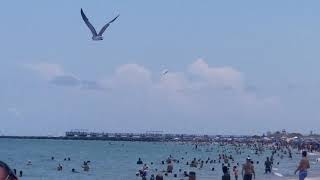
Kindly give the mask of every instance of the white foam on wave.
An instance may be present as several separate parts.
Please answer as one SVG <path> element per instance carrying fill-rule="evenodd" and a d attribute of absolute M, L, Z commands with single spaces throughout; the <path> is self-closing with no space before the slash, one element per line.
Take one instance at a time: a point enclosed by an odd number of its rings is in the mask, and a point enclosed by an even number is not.
<path fill-rule="evenodd" d="M 316 153 L 309 153 L 307 154 L 312 156 L 317 155 Z"/>
<path fill-rule="evenodd" d="M 284 176 L 280 173 L 276 172 L 274 172 L 275 175 L 281 177 L 282 177 Z"/>

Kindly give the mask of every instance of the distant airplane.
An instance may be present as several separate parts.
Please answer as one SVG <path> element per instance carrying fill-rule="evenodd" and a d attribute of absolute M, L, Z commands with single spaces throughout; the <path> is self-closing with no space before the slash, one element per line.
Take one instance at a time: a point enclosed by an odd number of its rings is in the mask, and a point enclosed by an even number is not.
<path fill-rule="evenodd" d="M 91 24 L 81 8 L 81 14 L 82 18 L 88 27 L 91 31 L 93 36 L 92 35 L 92 40 L 96 41 L 103 40 L 103 36 L 102 35 L 107 28 L 108 28 L 110 24 L 116 20 L 120 15 L 118 15 L 104 26 L 102 28 L 98 34 L 97 33 L 95 29 L 92 24 Z"/>

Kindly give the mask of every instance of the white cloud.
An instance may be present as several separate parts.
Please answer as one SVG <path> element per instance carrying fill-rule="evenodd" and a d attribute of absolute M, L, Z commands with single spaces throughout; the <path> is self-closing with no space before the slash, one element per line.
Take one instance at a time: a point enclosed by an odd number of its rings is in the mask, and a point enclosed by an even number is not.
<path fill-rule="evenodd" d="M 93 81 L 89 81 L 78 78 L 71 74 L 66 72 L 61 65 L 48 63 L 28 64 L 27 67 L 32 70 L 37 72 L 42 76 L 48 79 L 49 83 L 59 86 L 80 87 L 80 89 L 86 89 L 101 90 L 114 89 L 121 92 L 135 91 L 136 90 L 142 93 L 148 93 L 154 96 L 167 96 L 163 99 L 168 99 L 174 102 L 202 103 L 198 98 L 209 99 L 215 97 L 226 97 L 231 98 L 235 101 L 248 105 L 267 104 L 274 104 L 277 102 L 276 98 L 259 98 L 255 93 L 246 90 L 245 80 L 241 72 L 232 67 L 212 67 L 202 59 L 198 59 L 189 65 L 186 71 L 182 72 L 178 72 L 170 71 L 164 75 L 156 75 L 159 77 L 152 77 L 152 72 L 147 68 L 138 64 L 124 64 L 115 69 L 114 74 L 105 80 Z"/>
<path fill-rule="evenodd" d="M 133 87 L 137 87 L 139 88 L 149 86 L 152 84 L 151 73 L 149 70 L 142 66 L 137 64 L 125 64 L 116 68 L 114 75 L 106 81 L 107 86 L 113 88 L 128 86 Z"/>
<path fill-rule="evenodd" d="M 175 72 L 171 70 L 166 75 L 159 75 L 157 72 L 157 77 L 152 77 L 152 72 L 142 65 L 134 64 L 125 64 L 116 68 L 114 75 L 107 80 L 107 86 L 120 92 L 133 92 L 137 90 L 145 94 L 149 94 L 148 98 L 155 99 L 159 101 L 165 101 L 172 105 L 175 105 L 179 108 L 187 108 L 192 110 L 196 110 L 195 106 L 202 107 L 209 110 L 211 106 L 219 107 L 222 103 L 226 106 L 235 106 L 235 104 L 242 108 L 241 106 L 252 107 L 256 110 L 258 109 L 263 110 L 263 107 L 276 104 L 276 98 L 260 97 L 253 92 L 246 90 L 245 80 L 242 73 L 233 67 L 210 67 L 203 59 L 199 59 L 189 65 L 187 70 L 183 72 Z"/>
<path fill-rule="evenodd" d="M 169 90 L 178 91 L 182 91 L 188 88 L 189 88 L 190 83 L 188 79 L 187 79 L 185 74 L 180 72 L 168 72 L 165 76 L 161 76 L 159 84 L 159 86 L 165 89 Z"/>
<path fill-rule="evenodd" d="M 61 76 L 65 75 L 65 73 L 63 69 L 59 64 L 45 63 L 38 63 L 34 64 L 27 64 L 26 67 L 38 73 L 44 77 L 48 79 L 50 79 L 56 76 Z"/>
<path fill-rule="evenodd" d="M 69 76 L 60 65 L 34 65 L 32 69 L 52 78 L 47 82 L 59 86 L 66 86 L 80 89 L 105 91 L 108 93 L 91 93 L 91 91 L 86 91 L 86 96 L 83 96 L 83 91 L 70 91 L 71 93 L 66 96 L 60 94 L 60 90 L 55 94 L 55 88 L 50 88 L 51 93 L 60 98 L 61 104 L 64 104 L 64 108 L 69 108 L 69 113 L 77 112 L 80 114 L 73 118 L 79 120 L 79 125 L 101 128 L 113 128 L 122 127 L 132 129 L 139 131 L 143 128 L 162 128 L 167 129 L 170 123 L 170 129 L 198 129 L 202 128 L 207 131 L 219 130 L 226 128 L 236 120 L 241 123 L 254 125 L 254 123 L 260 123 L 258 119 L 264 119 L 277 110 L 279 102 L 277 98 L 272 96 L 268 97 L 262 96 L 255 91 L 248 91 L 245 85 L 247 84 L 243 73 L 232 67 L 218 67 L 210 66 L 205 60 L 197 60 L 186 67 L 188 68 L 178 72 L 172 69 L 164 75 L 158 72 L 154 73 L 148 68 L 142 65 L 136 64 L 123 64 L 116 68 L 111 76 L 92 81 L 85 81 L 74 76 Z M 104 121 L 100 117 L 111 117 Z M 92 119 L 89 124 L 86 118 Z M 63 109 L 58 111 L 59 114 Z"/>
<path fill-rule="evenodd" d="M 244 86 L 244 82 L 242 73 L 231 67 L 209 67 L 209 66 L 204 60 L 200 59 L 199 59 L 192 63 L 189 67 L 189 72 L 194 75 L 204 79 L 204 80 L 208 82 L 208 85 L 211 85 L 212 87 L 226 89 L 232 89 L 243 90 Z"/>

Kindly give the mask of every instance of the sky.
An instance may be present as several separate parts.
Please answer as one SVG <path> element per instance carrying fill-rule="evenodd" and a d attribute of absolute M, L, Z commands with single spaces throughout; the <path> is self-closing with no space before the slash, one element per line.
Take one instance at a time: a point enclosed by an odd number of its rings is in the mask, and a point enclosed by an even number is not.
<path fill-rule="evenodd" d="M 319 132 L 320 104 L 320 53 L 319 49 L 320 35 L 320 1 L 271 0 L 267 1 L 216 1 L 206 0 L 200 1 L 178 0 L 150 1 L 146 0 L 130 1 L 106 1 L 102 0 L 88 1 L 50 1 L 36 0 L 22 1 L 12 0 L 3 2 L 0 8 L 1 27 L 0 32 L 0 134 L 11 135 L 63 135 L 65 131 L 76 129 L 101 132 L 134 132 L 161 131 L 167 133 L 218 134 L 256 134 L 285 129 L 302 133 Z M 121 16 L 106 30 L 103 41 L 92 41 L 90 32 L 82 20 L 80 14 L 81 7 L 95 28 L 99 29 L 118 14 Z M 162 74 L 165 69 L 168 73 Z"/>

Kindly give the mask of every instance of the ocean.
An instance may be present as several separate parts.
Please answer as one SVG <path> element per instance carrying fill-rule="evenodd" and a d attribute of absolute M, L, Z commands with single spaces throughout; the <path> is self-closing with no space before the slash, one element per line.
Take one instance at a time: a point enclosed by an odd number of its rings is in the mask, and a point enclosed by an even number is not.
<path fill-rule="evenodd" d="M 284 157 L 283 159 L 276 155 L 274 162 L 279 162 L 279 165 L 274 164 L 274 171 L 278 175 L 272 174 L 264 175 L 264 163 L 266 156 L 271 156 L 271 151 L 267 150 L 260 155 L 256 155 L 253 150 L 243 148 L 243 154 L 236 154 L 231 146 L 226 146 L 222 147 L 218 145 L 200 146 L 196 150 L 195 145 L 169 142 L 121 142 L 99 141 L 65 140 L 39 140 L 17 139 L 0 139 L 0 160 L 9 164 L 12 169 L 23 170 L 23 175 L 22 180 L 137 180 L 142 178 L 135 175 L 142 166 L 135 164 L 140 157 L 149 167 L 148 176 L 148 180 L 151 174 L 157 174 L 159 171 L 167 169 L 161 162 L 166 160 L 170 155 L 174 158 L 179 160 L 179 163 L 175 163 L 173 173 L 163 178 L 168 180 L 179 179 L 177 180 L 185 179 L 179 171 L 195 171 L 197 179 L 202 180 L 220 180 L 222 175 L 222 165 L 218 163 L 204 164 L 203 168 L 192 168 L 186 165 L 186 161 L 190 161 L 194 158 L 206 160 L 209 159 L 217 159 L 219 153 L 222 153 L 223 149 L 227 149 L 226 153 L 231 154 L 240 165 L 245 162 L 245 158 L 249 155 L 255 163 L 256 177 L 257 180 L 276 179 L 299 179 L 293 174 L 301 156 L 299 152 L 293 151 L 293 158 Z M 309 154 L 309 158 L 311 162 L 310 177 L 314 177 L 318 179 L 320 172 L 320 165 L 317 161 L 320 156 L 319 154 Z M 90 161 L 90 172 L 84 172 L 81 167 L 84 161 Z M 63 167 L 63 171 L 57 171 L 57 167 L 60 162 Z M 76 173 L 70 172 L 73 168 L 80 173 Z M 27 165 L 28 160 L 32 161 L 32 165 Z M 241 174 L 241 167 L 239 167 L 239 174 Z M 177 179 L 172 175 L 177 174 Z M 64 159 L 70 157 L 70 161 Z M 51 161 L 51 157 L 56 158 Z M 231 163 L 231 169 L 234 164 Z M 215 170 L 211 171 L 214 166 Z M 255 162 L 259 161 L 259 165 Z M 157 173 L 155 169 L 158 169 Z"/>

